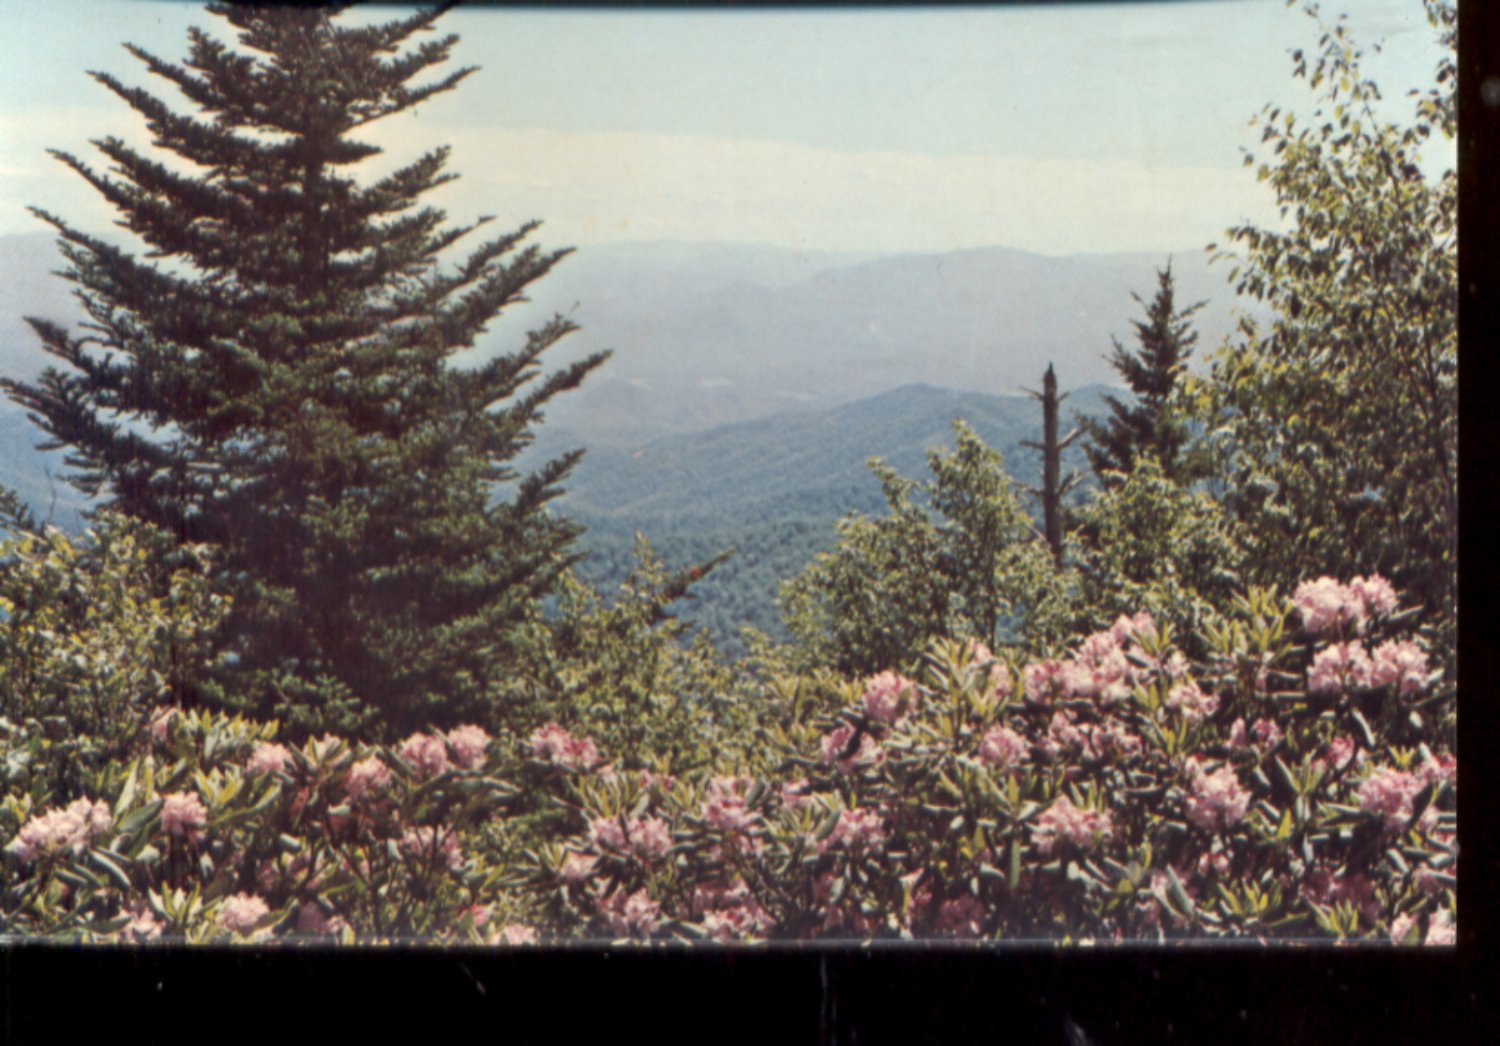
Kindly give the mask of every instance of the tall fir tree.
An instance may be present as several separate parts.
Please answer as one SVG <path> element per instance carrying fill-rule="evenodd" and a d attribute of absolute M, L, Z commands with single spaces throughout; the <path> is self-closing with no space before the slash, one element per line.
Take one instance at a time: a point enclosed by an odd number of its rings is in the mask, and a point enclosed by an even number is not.
<path fill-rule="evenodd" d="M 1129 474 L 1142 454 L 1155 458 L 1167 478 L 1180 483 L 1191 477 L 1184 453 L 1189 434 L 1185 421 L 1171 400 L 1197 338 L 1189 321 L 1202 306 L 1201 302 L 1180 311 L 1176 307 L 1174 282 L 1170 263 L 1158 273 L 1158 291 L 1149 306 L 1134 294 L 1145 310 L 1145 319 L 1132 321 L 1137 331 L 1138 350 L 1131 351 L 1115 340 L 1110 362 L 1135 395 L 1133 404 L 1108 395 L 1105 399 L 1112 415 L 1103 421 L 1080 416 L 1077 421 L 1090 440 L 1085 448 L 1091 467 L 1105 486 L 1115 481 L 1117 474 Z"/>
<path fill-rule="evenodd" d="M 485 715 L 487 690 L 503 669 L 513 627 L 574 557 L 576 528 L 547 509 L 579 451 L 522 476 L 513 465 L 551 397 L 575 387 L 605 356 L 594 355 L 541 377 L 540 356 L 574 328 L 560 316 L 529 334 L 523 347 L 464 369 L 450 361 L 565 254 L 522 244 L 536 223 L 484 243 L 454 266 L 441 263 L 446 249 L 490 218 L 457 228 L 421 197 L 446 181 L 447 148 L 435 148 L 387 176 L 359 181 L 350 170 L 382 150 L 353 136 L 363 128 L 455 88 L 473 69 L 415 83 L 450 56 L 456 36 L 422 39 L 446 8 L 426 10 L 381 25 L 344 25 L 340 8 L 208 6 L 238 32 L 239 49 L 192 29 L 188 58 L 175 65 L 128 45 L 151 73 L 175 86 L 195 108 L 186 114 L 106 73 L 91 74 L 144 117 L 157 153 L 144 153 L 111 136 L 94 142 L 112 166 L 104 173 L 66 152 L 53 153 L 111 203 L 146 250 L 134 254 L 37 210 L 59 233 L 67 270 L 92 321 L 76 334 L 42 319 L 29 321 L 64 369 L 50 368 L 35 383 L 6 381 L 5 389 L 70 457 L 75 485 L 122 511 L 214 549 L 234 602 L 224 639 L 226 674 L 203 695 L 289 718 L 294 733 L 334 728 L 379 735 Z"/>

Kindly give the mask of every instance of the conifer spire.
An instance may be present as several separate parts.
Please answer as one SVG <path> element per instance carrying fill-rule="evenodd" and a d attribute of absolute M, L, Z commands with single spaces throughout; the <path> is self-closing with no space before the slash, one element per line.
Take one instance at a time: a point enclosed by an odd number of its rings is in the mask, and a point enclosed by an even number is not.
<path fill-rule="evenodd" d="M 373 26 L 340 25 L 339 9 L 213 5 L 207 9 L 238 31 L 238 49 L 193 28 L 186 60 L 174 65 L 132 45 L 127 50 L 192 103 L 185 112 L 102 71 L 92 75 L 144 118 L 156 151 L 147 154 L 113 137 L 93 142 L 109 164 L 104 171 L 65 151 L 53 154 L 108 199 L 143 249 L 125 250 L 46 212 L 91 321 L 77 334 L 40 318 L 28 321 L 60 363 L 34 382 L 4 381 L 3 387 L 68 455 L 78 487 L 189 542 L 215 545 L 235 601 L 224 644 L 239 666 L 226 691 L 311 730 L 383 721 L 390 731 L 482 712 L 487 686 L 504 663 L 507 629 L 570 561 L 575 528 L 545 510 L 577 452 L 521 477 L 512 465 L 552 396 L 573 388 L 605 357 L 599 353 L 540 378 L 540 357 L 574 328 L 556 316 L 515 349 L 463 370 L 449 364 L 454 353 L 473 347 L 492 321 L 567 254 L 524 244 L 536 222 L 478 245 L 454 267 L 441 262 L 446 250 L 490 219 L 455 227 L 421 198 L 450 179 L 447 147 L 434 148 L 379 180 L 358 179 L 358 165 L 381 151 L 356 137 L 361 128 L 455 88 L 473 69 L 423 78 L 448 60 L 458 38 L 430 34 L 444 7 Z"/>

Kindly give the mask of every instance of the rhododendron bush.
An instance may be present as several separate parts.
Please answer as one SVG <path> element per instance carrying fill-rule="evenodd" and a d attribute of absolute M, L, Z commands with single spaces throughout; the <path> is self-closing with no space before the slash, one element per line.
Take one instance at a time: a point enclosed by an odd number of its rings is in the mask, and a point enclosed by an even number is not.
<path fill-rule="evenodd" d="M 1421 641 L 1405 635 L 1392 590 L 1378 577 L 1342 584 L 1325 578 L 1297 589 L 1294 610 L 1265 591 L 1254 591 L 1206 630 L 1211 661 L 1192 666 L 1149 616 L 1126 617 L 1077 644 L 1066 659 L 1016 665 L 977 644 L 937 643 L 920 681 L 884 673 L 852 686 L 838 715 L 790 727 L 757 774 L 684 779 L 615 770 L 585 738 L 538 731 L 535 752 L 553 770 L 576 831 L 535 855 L 532 880 L 549 898 L 549 920 L 561 930 L 587 936 L 738 939 L 908 937 L 1110 939 L 1311 937 L 1451 944 L 1455 917 L 1453 691 L 1429 672 Z"/>
<path fill-rule="evenodd" d="M 185 706 L 165 672 L 79 652 L 149 626 L 167 641 L 130 648 L 149 666 L 153 648 L 187 651 L 218 607 L 184 562 L 153 581 L 167 602 L 110 598 L 113 577 L 136 559 L 128 532 L 115 532 L 84 562 L 63 538 L 16 543 L 7 585 L 7 664 L 4 778 L 0 809 L 0 926 L 6 934 L 90 941 L 523 943 L 554 940 L 750 941 L 768 939 L 960 938 L 997 940 L 1332 939 L 1451 944 L 1456 923 L 1455 696 L 1413 614 L 1381 576 L 1311 579 L 1286 598 L 1256 589 L 1205 621 L 1190 660 L 1169 627 L 1144 612 L 1123 616 L 1048 660 L 1028 660 L 972 642 L 934 641 L 918 672 L 767 679 L 741 718 L 755 723 L 755 744 L 730 739 L 745 723 L 704 719 L 692 762 L 680 762 L 682 748 L 619 750 L 581 714 L 506 737 L 479 723 L 417 732 L 390 746 L 330 736 L 279 741 L 279 724 Z M 35 629 L 71 607 L 74 641 L 61 647 L 36 643 Z"/>

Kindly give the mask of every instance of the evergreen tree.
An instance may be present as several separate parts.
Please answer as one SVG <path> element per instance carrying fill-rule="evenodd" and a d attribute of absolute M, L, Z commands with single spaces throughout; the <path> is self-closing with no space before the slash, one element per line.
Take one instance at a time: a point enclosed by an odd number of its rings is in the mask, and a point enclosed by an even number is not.
<path fill-rule="evenodd" d="M 462 370 L 449 361 L 565 254 L 521 245 L 536 223 L 482 244 L 455 267 L 439 263 L 444 251 L 489 218 L 458 228 L 420 198 L 446 181 L 447 148 L 436 148 L 379 180 L 356 180 L 350 169 L 382 150 L 353 136 L 362 128 L 456 87 L 472 69 L 415 82 L 448 58 L 456 36 L 418 40 L 443 12 L 429 9 L 378 26 L 341 25 L 338 8 L 212 6 L 207 9 L 238 31 L 239 50 L 194 28 L 186 61 L 173 65 L 131 45 L 126 49 L 193 103 L 188 114 L 103 72 L 92 75 L 144 117 L 158 153 L 146 154 L 113 137 L 94 142 L 112 166 L 104 173 L 68 153 L 54 153 L 112 204 L 146 250 L 134 254 L 38 210 L 58 231 L 72 280 L 92 320 L 79 335 L 43 320 L 30 320 L 48 351 L 67 366 L 4 387 L 69 455 L 75 484 L 120 511 L 217 550 L 222 580 L 235 599 L 223 642 L 232 673 L 204 695 L 278 713 L 300 730 L 398 731 L 482 714 L 515 623 L 572 559 L 575 528 L 546 509 L 578 451 L 522 477 L 511 465 L 551 397 L 576 386 L 604 357 L 590 357 L 538 380 L 540 355 L 573 328 L 560 316 L 528 336 L 525 346 Z"/>
<path fill-rule="evenodd" d="M 1135 402 L 1127 404 L 1112 396 L 1104 397 L 1113 415 L 1104 421 L 1082 417 L 1077 420 L 1090 439 L 1086 451 L 1090 464 L 1102 483 L 1107 485 L 1133 470 L 1138 459 L 1147 454 L 1156 460 L 1167 478 L 1180 483 L 1189 476 L 1183 453 L 1188 437 L 1187 426 L 1173 404 L 1173 395 L 1197 338 L 1188 321 L 1204 304 L 1200 303 L 1178 312 L 1170 264 L 1158 273 L 1158 291 L 1149 306 L 1137 295 L 1132 296 L 1145 307 L 1145 319 L 1133 321 L 1140 348 L 1130 352 L 1115 339 L 1110 362 L 1135 395 Z"/>

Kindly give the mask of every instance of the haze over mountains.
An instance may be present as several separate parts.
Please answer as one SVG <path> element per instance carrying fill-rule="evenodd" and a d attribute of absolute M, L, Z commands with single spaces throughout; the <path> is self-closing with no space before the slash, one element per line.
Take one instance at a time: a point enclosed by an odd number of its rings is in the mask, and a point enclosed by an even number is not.
<path fill-rule="evenodd" d="M 615 355 L 577 391 L 553 401 L 523 466 L 578 446 L 588 449 L 558 506 L 587 526 L 588 576 L 609 587 L 630 568 L 633 534 L 645 533 L 673 567 L 736 546 L 742 552 L 702 585 L 701 618 L 729 645 L 741 622 L 773 627 L 776 586 L 833 541 L 833 522 L 850 511 L 881 512 L 880 489 L 865 462 L 878 455 L 912 478 L 925 478 L 927 449 L 953 445 L 952 418 L 963 417 L 1002 455 L 1013 478 L 1033 483 L 1039 470 L 1035 452 L 1019 446 L 1040 434 L 1040 409 L 1021 389 L 1038 387 L 1048 362 L 1055 366 L 1062 389 L 1074 391 L 1063 412 L 1098 413 L 1116 375 L 1107 362 L 1112 336 L 1133 345 L 1134 292 L 1149 300 L 1166 254 L 1047 256 L 1004 248 L 875 257 L 735 244 L 629 243 L 586 248 L 565 259 L 532 289 L 533 300 L 507 311 L 468 358 L 512 348 L 556 311 L 569 315 L 582 328 L 552 351 L 551 366 L 606 347 Z M 48 233 L 0 238 L 0 373 L 34 377 L 47 362 L 23 314 L 76 322 L 82 313 L 67 283 L 49 274 L 61 266 Z M 10 401 L 0 401 L 0 477 L 46 519 L 76 529 L 83 499 L 55 477 L 65 471 L 61 452 L 36 453 L 37 430 Z M 1199 363 L 1233 328 L 1235 298 L 1201 250 L 1172 255 L 1180 303 L 1208 301 L 1196 318 Z M 1076 446 L 1067 463 L 1082 466 Z"/>

